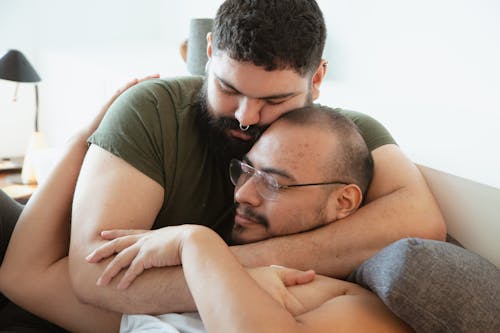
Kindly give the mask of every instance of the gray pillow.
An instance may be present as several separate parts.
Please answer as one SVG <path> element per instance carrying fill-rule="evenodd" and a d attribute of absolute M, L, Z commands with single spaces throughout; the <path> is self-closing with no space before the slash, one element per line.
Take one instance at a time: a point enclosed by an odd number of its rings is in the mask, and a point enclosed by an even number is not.
<path fill-rule="evenodd" d="M 500 270 L 487 260 L 463 248 L 445 242 L 408 238 L 393 243 L 365 262 L 352 273 L 349 280 L 359 284 L 375 292 L 393 312 L 418 332 L 500 332 Z"/>

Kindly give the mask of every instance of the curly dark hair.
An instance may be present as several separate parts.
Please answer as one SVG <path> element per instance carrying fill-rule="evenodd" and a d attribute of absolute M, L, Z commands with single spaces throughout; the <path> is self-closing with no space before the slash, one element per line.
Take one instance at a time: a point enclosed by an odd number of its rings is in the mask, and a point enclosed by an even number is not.
<path fill-rule="evenodd" d="M 323 15 L 315 0 L 227 0 L 219 7 L 215 20 L 213 38 L 214 51 L 225 51 L 233 60 L 250 62 L 269 71 L 277 69 L 292 69 L 302 76 L 314 73 L 320 63 L 324 47 L 326 35 L 326 28 Z"/>

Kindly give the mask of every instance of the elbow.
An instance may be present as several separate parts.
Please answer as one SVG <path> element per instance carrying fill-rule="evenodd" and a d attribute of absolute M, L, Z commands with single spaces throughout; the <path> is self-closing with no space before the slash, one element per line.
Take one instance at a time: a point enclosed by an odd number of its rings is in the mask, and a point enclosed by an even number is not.
<path fill-rule="evenodd" d="M 415 221 L 418 227 L 416 233 L 413 237 L 417 237 L 425 239 L 430 239 L 440 241 L 446 241 L 447 230 L 445 220 L 438 206 L 433 204 L 434 208 L 426 207 L 422 207 L 425 213 L 420 215 L 417 221 Z"/>
<path fill-rule="evenodd" d="M 0 293 L 5 295 L 12 301 L 16 303 L 22 303 L 24 300 L 33 298 L 37 290 L 33 281 L 33 276 L 37 276 L 40 274 L 34 271 L 22 270 L 20 265 L 13 265 L 11 266 L 5 265 L 0 266 Z"/>
<path fill-rule="evenodd" d="M 446 241 L 447 235 L 447 228 L 445 220 L 443 216 L 439 210 L 439 217 L 436 219 L 434 231 L 434 237 L 433 239 L 442 241 Z"/>
<path fill-rule="evenodd" d="M 97 285 L 91 281 L 97 281 L 89 274 L 90 270 L 85 266 L 92 265 L 83 260 L 78 260 L 73 257 L 70 252 L 69 263 L 69 273 L 70 281 L 74 294 L 81 303 L 88 304 L 95 304 L 95 301 L 92 296 L 94 294 L 93 290 Z"/>
<path fill-rule="evenodd" d="M 71 285 L 75 295 L 78 300 L 79 301 L 84 304 L 95 304 L 95 300 L 92 299 L 91 295 L 92 295 L 91 291 L 87 286 L 87 281 L 83 278 L 80 276 L 76 276 L 78 277 L 72 277 L 71 280 Z"/>
<path fill-rule="evenodd" d="M 447 232 L 446 224 L 444 219 L 441 214 L 437 214 L 440 216 L 437 216 L 430 220 L 430 221 L 429 225 L 422 238 L 432 239 L 433 240 L 444 241 L 446 240 Z"/>

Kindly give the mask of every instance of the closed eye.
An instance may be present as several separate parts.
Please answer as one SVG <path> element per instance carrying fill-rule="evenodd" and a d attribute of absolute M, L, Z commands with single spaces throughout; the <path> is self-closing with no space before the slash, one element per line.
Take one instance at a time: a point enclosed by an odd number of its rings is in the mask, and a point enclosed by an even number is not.
<path fill-rule="evenodd" d="M 229 86 L 219 79 L 217 81 L 220 91 L 228 95 L 239 95 L 240 93 L 231 87 Z"/>
<path fill-rule="evenodd" d="M 287 101 L 289 99 L 282 99 L 274 100 L 270 99 L 272 100 L 266 99 L 268 100 L 265 100 L 267 104 L 272 105 L 278 105 L 283 103 Z"/>

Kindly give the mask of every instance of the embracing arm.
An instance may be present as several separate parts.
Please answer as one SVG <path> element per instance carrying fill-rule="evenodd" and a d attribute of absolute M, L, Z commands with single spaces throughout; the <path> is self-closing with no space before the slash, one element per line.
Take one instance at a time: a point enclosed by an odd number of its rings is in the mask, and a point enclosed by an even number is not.
<path fill-rule="evenodd" d="M 69 261 L 70 274 L 75 292 L 82 301 L 122 313 L 162 313 L 178 311 L 191 311 L 195 309 L 180 268 L 175 267 L 150 270 L 141 276 L 132 287 L 125 290 L 117 290 L 114 284 L 104 287 L 97 287 L 96 282 L 104 268 L 106 262 L 95 264 L 88 263 L 84 258 L 99 245 L 105 242 L 99 235 L 102 230 L 119 228 L 126 229 L 150 229 L 163 202 L 163 187 L 121 159 L 92 144 L 85 158 L 76 188 L 72 216 L 73 221 L 72 225 Z"/>
<path fill-rule="evenodd" d="M 184 268 L 184 274 L 201 317 L 208 332 L 329 332 L 357 332 L 369 330 L 373 332 L 409 332 L 409 328 L 385 307 L 383 303 L 371 292 L 351 283 L 322 276 L 315 276 L 313 271 L 299 271 L 283 267 L 271 266 L 246 269 L 241 265 L 221 238 L 212 230 L 204 226 L 190 225 L 181 225 L 138 234 L 132 231 L 122 230 L 111 231 L 113 242 L 105 244 L 94 251 L 87 259 L 91 262 L 97 263 L 114 253 L 118 253 L 112 260 L 101 277 L 104 285 L 114 280 L 119 280 L 122 288 L 130 287 L 138 277 L 153 267 L 163 267 L 182 264 Z M 122 278 L 114 279 L 121 270 L 127 271 Z"/>
<path fill-rule="evenodd" d="M 369 328 L 370 332 L 406 332 L 411 331 L 390 312 L 376 296 L 356 285 L 342 281 L 321 277 L 308 284 L 291 287 L 292 293 L 306 305 L 306 311 L 295 317 L 281 304 L 274 299 L 252 279 L 220 238 L 214 232 L 207 229 L 196 228 L 181 245 L 181 257 L 187 282 L 192 293 L 204 324 L 208 332 L 332 332 L 356 332 L 365 331 Z M 198 278 L 202 275 L 203 279 Z"/>
<path fill-rule="evenodd" d="M 407 237 L 415 237 L 444 240 L 445 236 L 445 224 L 438 206 L 423 177 L 417 168 L 402 152 L 396 145 L 384 145 L 372 151 L 375 167 L 374 177 L 368 192 L 366 204 L 353 214 L 319 229 L 299 234 L 276 238 L 231 248 L 245 266 L 255 266 L 275 264 L 302 269 L 313 269 L 321 274 L 338 277 L 345 277 L 358 265 L 384 247 L 399 239 Z"/>

